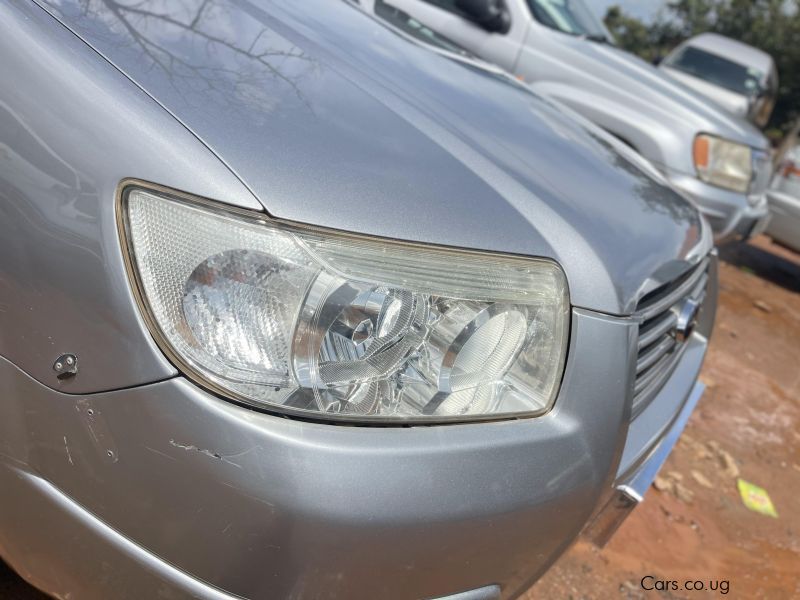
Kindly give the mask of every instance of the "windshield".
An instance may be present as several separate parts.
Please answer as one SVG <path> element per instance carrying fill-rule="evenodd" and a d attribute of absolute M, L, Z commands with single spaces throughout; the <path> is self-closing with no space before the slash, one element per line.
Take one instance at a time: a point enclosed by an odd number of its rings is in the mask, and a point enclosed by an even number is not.
<path fill-rule="evenodd" d="M 611 41 L 608 31 L 582 0 L 527 0 L 535 20 L 546 26 L 573 35 L 586 37 L 594 40 Z"/>
<path fill-rule="evenodd" d="M 688 46 L 666 62 L 666 66 L 676 69 L 727 89 L 746 96 L 758 95 L 762 90 L 762 82 L 764 78 L 764 74 L 757 70 L 729 60 L 718 55 L 710 53 L 695 47 Z"/>
<path fill-rule="evenodd" d="M 406 13 L 381 0 L 375 0 L 374 9 L 375 15 L 386 21 L 396 28 L 416 39 L 441 49 L 467 57 L 475 57 L 465 49 L 411 17 Z"/>

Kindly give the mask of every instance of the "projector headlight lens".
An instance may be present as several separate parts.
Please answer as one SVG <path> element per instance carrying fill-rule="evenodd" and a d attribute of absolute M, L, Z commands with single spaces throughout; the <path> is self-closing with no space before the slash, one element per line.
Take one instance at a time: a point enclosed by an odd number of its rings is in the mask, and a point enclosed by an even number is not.
<path fill-rule="evenodd" d="M 134 279 L 155 337 L 180 370 L 197 382 L 227 397 L 277 411 L 332 420 L 392 422 L 468 420 L 542 414 L 552 405 L 562 376 L 569 322 L 567 286 L 562 270 L 551 261 L 394 242 L 276 222 L 261 215 L 229 210 L 210 202 L 138 188 L 128 188 L 123 197 L 124 232 Z"/>

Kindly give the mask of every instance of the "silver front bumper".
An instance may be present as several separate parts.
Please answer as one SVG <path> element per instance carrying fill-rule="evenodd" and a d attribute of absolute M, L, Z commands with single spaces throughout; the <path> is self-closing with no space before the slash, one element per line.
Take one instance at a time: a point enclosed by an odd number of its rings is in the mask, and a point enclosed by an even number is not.
<path fill-rule="evenodd" d="M 478 599 L 511 598 L 526 589 L 569 546 L 612 483 L 627 427 L 626 393 L 631 323 L 626 319 L 573 310 L 570 353 L 561 392 L 553 410 L 541 418 L 447 426 L 413 427 L 351 427 L 319 424 L 259 413 L 213 397 L 180 378 L 115 392 L 71 396 L 45 388 L 0 357 L 0 552 L 9 564 L 49 594 L 82 598 L 250 598 L 323 597 L 398 599 L 448 597 Z"/>
<path fill-rule="evenodd" d="M 686 402 L 664 437 L 647 458 L 636 470 L 617 482 L 609 499 L 584 531 L 584 535 L 595 544 L 602 547 L 607 543 L 619 527 L 644 498 L 645 494 L 672 451 L 705 389 L 705 385 L 698 381 L 692 390 Z"/>
<path fill-rule="evenodd" d="M 693 175 L 670 171 L 666 171 L 665 175 L 674 187 L 694 202 L 712 227 L 716 242 L 726 241 L 733 238 L 748 239 L 764 229 L 769 216 L 769 212 L 765 194 L 763 190 L 748 195 L 723 189 L 703 182 Z"/>

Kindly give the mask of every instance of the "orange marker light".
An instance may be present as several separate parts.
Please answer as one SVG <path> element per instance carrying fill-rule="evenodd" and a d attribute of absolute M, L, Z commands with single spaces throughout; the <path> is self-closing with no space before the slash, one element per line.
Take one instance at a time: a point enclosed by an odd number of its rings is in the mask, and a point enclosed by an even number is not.
<path fill-rule="evenodd" d="M 709 164 L 709 138 L 702 136 L 698 136 L 695 140 L 693 148 L 693 155 L 695 166 L 698 168 L 707 168 Z"/>

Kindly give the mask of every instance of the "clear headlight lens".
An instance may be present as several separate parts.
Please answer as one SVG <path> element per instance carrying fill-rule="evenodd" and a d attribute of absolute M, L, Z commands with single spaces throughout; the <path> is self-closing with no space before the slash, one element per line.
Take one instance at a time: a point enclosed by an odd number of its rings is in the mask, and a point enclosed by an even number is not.
<path fill-rule="evenodd" d="M 748 146 L 704 134 L 700 134 L 694 139 L 693 156 L 696 169 L 701 180 L 714 185 L 739 192 L 746 193 L 749 189 L 753 174 L 752 149 Z"/>
<path fill-rule="evenodd" d="M 551 261 L 413 245 L 286 224 L 204 202 L 133 188 L 125 195 L 125 231 L 136 283 L 158 341 L 186 375 L 221 394 L 245 402 L 290 413 L 360 421 L 456 420 L 542 414 L 551 406 L 562 376 L 568 329 L 568 295 L 563 271 Z"/>

